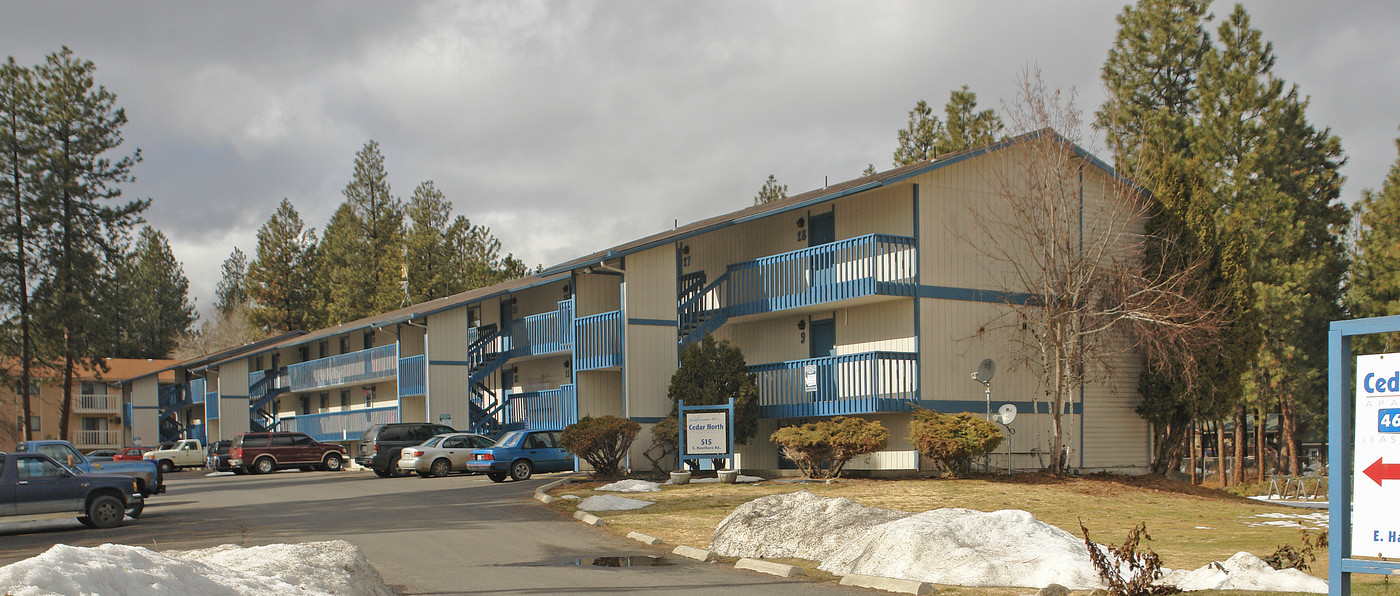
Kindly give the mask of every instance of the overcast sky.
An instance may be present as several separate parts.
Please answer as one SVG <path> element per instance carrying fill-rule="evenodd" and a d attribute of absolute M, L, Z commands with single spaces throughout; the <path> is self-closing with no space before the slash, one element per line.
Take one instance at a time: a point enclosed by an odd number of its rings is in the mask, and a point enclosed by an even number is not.
<path fill-rule="evenodd" d="M 1075 89 L 1087 118 L 1103 99 L 1099 76 L 1124 0 L 1101 2 L 657 2 L 46 2 L 0 2 L 0 45 L 22 64 L 34 64 L 63 45 L 96 64 L 98 81 L 116 94 L 128 117 L 124 148 L 145 155 L 125 196 L 154 200 L 145 218 L 169 237 L 203 313 L 209 311 L 222 262 L 236 246 L 253 256 L 256 231 L 285 196 L 319 232 L 340 202 L 357 152 L 368 139 L 380 142 L 394 193 L 406 199 L 419 182 L 431 179 L 472 222 L 489 225 L 507 250 L 531 265 L 548 265 L 684 223 L 747 206 L 770 173 L 794 194 L 858 176 L 868 163 L 886 170 L 910 108 L 921 98 L 940 109 L 952 89 L 967 84 L 986 108 L 1013 101 L 1016 77 L 1028 67 L 1038 67 L 1051 86 Z M 1310 120 L 1340 136 L 1348 159 L 1344 199 L 1351 204 L 1365 188 L 1378 188 L 1395 157 L 1400 95 L 1400 3 L 1382 1 L 1349 3 L 1252 0 L 1244 4 L 1278 55 L 1276 73 L 1311 97 Z M 1108 158 L 1100 138 L 1087 138 L 1089 148 Z M 1212 12 L 1224 17 L 1233 4 L 1216 3 Z"/>

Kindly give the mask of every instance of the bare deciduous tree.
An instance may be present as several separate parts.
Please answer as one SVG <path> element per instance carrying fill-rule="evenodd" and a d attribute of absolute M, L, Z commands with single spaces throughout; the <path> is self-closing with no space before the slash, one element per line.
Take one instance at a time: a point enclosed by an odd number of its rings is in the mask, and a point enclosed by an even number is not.
<path fill-rule="evenodd" d="M 1130 182 L 1099 169 L 1074 140 L 1082 126 L 1073 93 L 1047 89 L 1038 72 L 1028 71 L 1021 77 L 1016 104 L 1002 107 L 1010 128 L 1019 134 L 993 153 L 988 175 L 989 197 L 969 205 L 971 228 L 957 234 L 966 240 L 987 263 L 989 287 L 1004 298 L 1005 310 L 984 328 L 1005 334 L 1016 364 L 1034 371 L 1052 407 L 1051 470 L 1057 473 L 1067 470 L 1066 431 L 1063 418 L 1075 392 L 1084 385 L 1108 380 L 1114 374 L 1114 359 L 1126 353 L 1140 354 L 1190 380 L 1199 374 L 1192 355 L 1210 344 L 1220 323 L 1212 308 L 1198 300 L 1193 267 L 1175 270 L 1161 266 L 1171 242 L 1145 234 L 1144 224 L 1153 206 L 1151 197 Z"/>

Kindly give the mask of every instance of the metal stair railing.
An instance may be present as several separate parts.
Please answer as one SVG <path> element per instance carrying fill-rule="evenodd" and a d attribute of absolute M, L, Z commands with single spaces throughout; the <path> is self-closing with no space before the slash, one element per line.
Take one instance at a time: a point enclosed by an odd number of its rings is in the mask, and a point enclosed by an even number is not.
<path fill-rule="evenodd" d="M 729 273 L 725 272 L 707 285 L 678 304 L 678 333 L 682 344 L 697 341 L 724 324 L 728 317 L 723 298 L 727 293 Z"/>

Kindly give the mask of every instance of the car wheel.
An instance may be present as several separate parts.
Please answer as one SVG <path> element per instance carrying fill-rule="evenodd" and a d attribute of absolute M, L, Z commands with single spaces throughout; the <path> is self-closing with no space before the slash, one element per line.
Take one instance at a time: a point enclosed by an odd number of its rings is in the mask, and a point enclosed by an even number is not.
<path fill-rule="evenodd" d="M 518 460 L 511 465 L 510 475 L 513 480 L 518 481 L 524 481 L 531 477 L 533 470 L 531 463 L 527 460 Z"/>
<path fill-rule="evenodd" d="M 432 463 L 430 474 L 431 476 L 444 477 L 449 475 L 451 471 L 451 465 L 449 461 L 445 459 L 438 459 Z"/>
<path fill-rule="evenodd" d="M 120 525 L 124 519 L 125 509 L 121 501 L 116 497 L 109 495 L 104 495 L 94 498 L 89 504 L 87 510 L 87 516 L 97 528 L 111 528 Z"/>
<path fill-rule="evenodd" d="M 494 482 L 498 483 L 502 482 L 506 479 L 507 475 L 505 473 L 489 472 L 487 474 L 488 478 Z"/>
<path fill-rule="evenodd" d="M 143 511 L 145 502 L 144 499 L 126 510 L 126 515 L 134 519 L 139 518 Z"/>
<path fill-rule="evenodd" d="M 387 469 L 388 476 L 395 477 L 403 475 L 404 473 L 399 466 L 399 461 L 396 459 L 389 461 Z"/>
<path fill-rule="evenodd" d="M 339 455 L 331 454 L 324 459 L 324 466 L 327 471 L 343 471 L 343 460 Z"/>
<path fill-rule="evenodd" d="M 254 461 L 254 472 L 260 474 L 265 474 L 273 472 L 275 469 L 275 462 L 269 457 L 264 457 Z"/>
<path fill-rule="evenodd" d="M 390 477 L 393 473 L 388 469 L 381 470 L 377 468 L 373 468 L 374 472 L 378 477 L 385 478 Z"/>
<path fill-rule="evenodd" d="M 97 526 L 90 517 L 85 515 L 77 517 L 77 520 L 85 526 L 91 528 L 96 528 Z"/>
<path fill-rule="evenodd" d="M 175 471 L 175 466 L 171 460 L 160 460 L 158 464 L 159 471 L 163 474 L 167 474 Z"/>

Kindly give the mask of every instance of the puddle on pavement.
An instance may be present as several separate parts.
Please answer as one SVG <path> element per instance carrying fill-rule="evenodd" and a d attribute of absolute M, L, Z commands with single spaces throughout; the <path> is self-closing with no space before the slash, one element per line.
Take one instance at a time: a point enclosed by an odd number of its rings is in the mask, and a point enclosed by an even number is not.
<path fill-rule="evenodd" d="M 676 564 L 663 557 L 653 556 L 604 556 L 600 557 L 569 557 L 538 562 L 520 563 L 512 564 L 512 566 L 561 566 L 618 568 L 672 566 Z"/>

